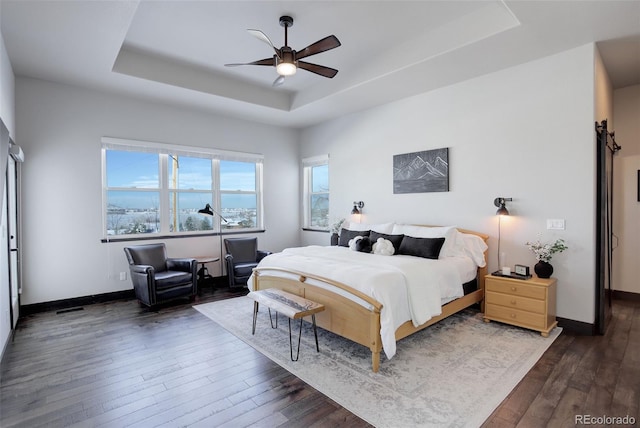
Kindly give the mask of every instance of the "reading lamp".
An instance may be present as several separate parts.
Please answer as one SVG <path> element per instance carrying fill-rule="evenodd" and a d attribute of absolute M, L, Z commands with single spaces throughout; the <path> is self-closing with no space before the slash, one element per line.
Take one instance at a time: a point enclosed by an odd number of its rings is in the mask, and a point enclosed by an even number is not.
<path fill-rule="evenodd" d="M 500 254 L 501 232 L 501 220 L 502 216 L 508 216 L 509 212 L 504 204 L 508 201 L 510 202 L 514 199 L 510 198 L 498 197 L 494 199 L 494 205 L 499 209 L 495 212 L 498 217 L 498 247 L 497 251 L 498 259 L 498 267 L 502 269 L 503 274 L 510 274 L 510 268 L 506 266 L 501 266 Z M 502 260 L 502 264 L 506 264 L 506 260 Z"/>
<path fill-rule="evenodd" d="M 208 202 L 203 209 L 198 210 L 198 214 L 206 215 L 210 216 L 214 216 L 214 214 L 218 216 L 218 226 L 220 238 L 220 257 L 221 273 L 222 277 L 224 273 L 223 268 L 223 252 L 222 237 L 221 222 L 223 219 L 225 223 L 228 223 L 228 220 L 224 218 L 221 214 L 214 210 Z"/>
<path fill-rule="evenodd" d="M 364 206 L 364 202 L 362 201 L 354 201 L 353 204 L 353 208 L 351 212 L 352 215 L 360 215 L 361 213 L 361 211 L 360 211 Z"/>
<path fill-rule="evenodd" d="M 506 207 L 505 204 L 507 201 L 511 202 L 513 198 L 511 198 L 498 197 L 494 199 L 494 205 L 499 208 L 498 209 L 495 214 L 500 216 L 504 215 L 509 215 L 509 212 Z"/>

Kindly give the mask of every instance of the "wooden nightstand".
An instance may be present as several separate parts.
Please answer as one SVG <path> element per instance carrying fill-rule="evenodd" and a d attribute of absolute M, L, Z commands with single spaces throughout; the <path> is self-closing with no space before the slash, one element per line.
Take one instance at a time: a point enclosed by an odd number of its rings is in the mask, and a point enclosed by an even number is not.
<path fill-rule="evenodd" d="M 543 279 L 536 277 L 526 280 L 515 279 L 490 275 L 485 275 L 485 307 L 484 322 L 497 321 L 538 331 L 545 337 L 548 337 L 550 331 L 557 326 L 556 315 L 556 285 L 557 281 L 555 278 Z"/>

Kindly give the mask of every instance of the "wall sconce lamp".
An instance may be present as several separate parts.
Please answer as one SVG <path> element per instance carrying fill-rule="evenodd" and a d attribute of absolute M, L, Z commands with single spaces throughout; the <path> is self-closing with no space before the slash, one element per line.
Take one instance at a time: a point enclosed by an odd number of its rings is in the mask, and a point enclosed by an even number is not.
<path fill-rule="evenodd" d="M 506 258 L 506 254 L 501 252 L 500 246 L 501 242 L 501 220 L 502 216 L 508 216 L 510 215 L 505 205 L 506 201 L 510 202 L 514 199 L 510 198 L 498 197 L 494 199 L 494 205 L 499 209 L 495 212 L 498 217 L 498 249 L 497 247 L 498 255 L 498 267 L 501 268 L 502 274 L 506 275 L 510 275 L 510 268 L 507 264 Z"/>
<path fill-rule="evenodd" d="M 361 213 L 361 211 L 364 206 L 364 202 L 362 201 L 354 201 L 353 204 L 353 208 L 351 212 L 352 215 L 360 215 Z"/>
<path fill-rule="evenodd" d="M 501 216 L 505 215 L 509 215 L 509 212 L 506 207 L 505 204 L 508 200 L 510 202 L 514 199 L 510 198 L 498 197 L 494 199 L 494 205 L 499 208 L 498 209 L 495 214 Z"/>

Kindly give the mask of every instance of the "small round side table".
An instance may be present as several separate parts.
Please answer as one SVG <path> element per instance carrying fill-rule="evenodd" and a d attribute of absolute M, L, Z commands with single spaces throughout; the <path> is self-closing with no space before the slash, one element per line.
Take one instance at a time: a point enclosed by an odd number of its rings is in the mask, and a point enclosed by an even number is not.
<path fill-rule="evenodd" d="M 197 273 L 198 279 L 198 283 L 199 287 L 203 285 L 205 280 L 210 279 L 212 280 L 213 278 L 209 273 L 205 264 L 219 261 L 220 259 L 219 257 L 207 256 L 197 256 L 193 257 L 201 266 Z M 213 290 L 213 284 L 212 287 Z"/>

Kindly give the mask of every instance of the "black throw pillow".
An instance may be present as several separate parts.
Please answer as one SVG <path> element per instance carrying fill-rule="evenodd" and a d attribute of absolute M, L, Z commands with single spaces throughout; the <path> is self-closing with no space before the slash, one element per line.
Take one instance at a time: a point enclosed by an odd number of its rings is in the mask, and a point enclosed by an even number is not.
<path fill-rule="evenodd" d="M 446 238 L 417 238 L 406 236 L 404 236 L 399 249 L 399 254 L 409 255 L 431 259 L 438 259 L 440 251 Z"/>
<path fill-rule="evenodd" d="M 372 230 L 369 236 L 372 244 L 375 244 L 380 237 L 381 237 L 391 242 L 395 250 L 394 254 L 398 254 L 401 243 L 405 235 L 393 235 L 376 232 Z"/>
<path fill-rule="evenodd" d="M 363 231 L 354 231 L 346 229 L 341 229 L 339 240 L 339 246 L 348 247 L 350 240 L 357 236 L 363 236 L 361 237 L 369 236 L 370 232 L 369 230 Z"/>

